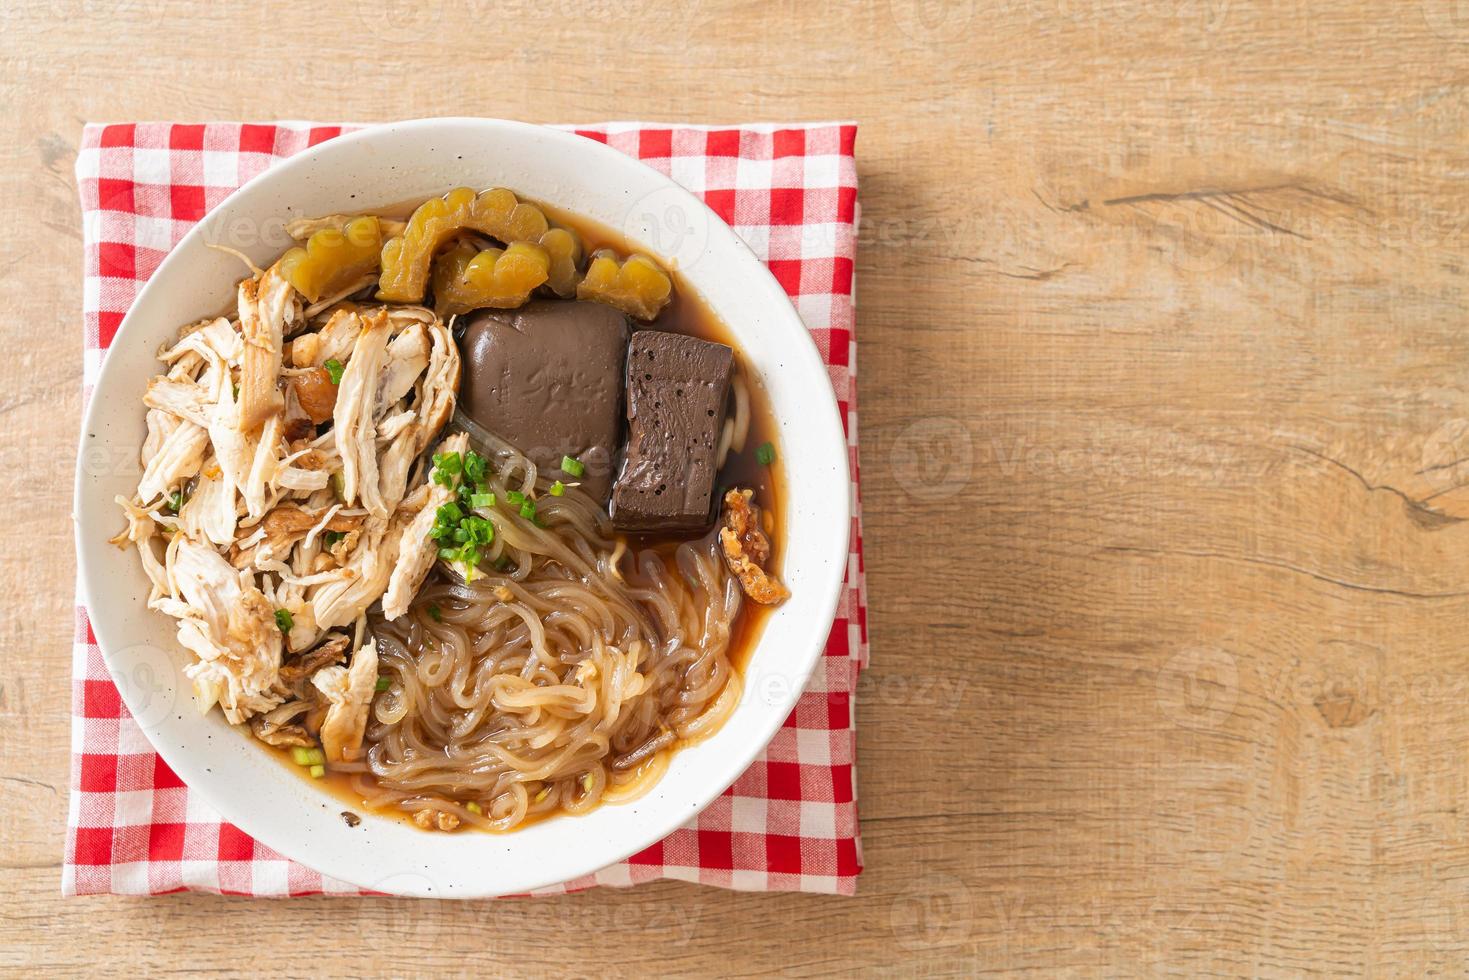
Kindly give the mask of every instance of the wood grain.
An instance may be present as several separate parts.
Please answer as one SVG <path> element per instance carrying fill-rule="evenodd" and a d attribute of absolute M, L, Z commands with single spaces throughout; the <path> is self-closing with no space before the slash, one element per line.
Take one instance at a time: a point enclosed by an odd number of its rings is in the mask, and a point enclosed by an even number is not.
<path fill-rule="evenodd" d="M 1454 0 L 1314 4 L 1299 0 L 1081 0 L 735 4 L 732 0 L 310 4 L 195 5 L 176 0 L 8 0 L 0 16 L 0 274 L 0 421 L 10 515 L 0 565 L 13 596 L 0 609 L 0 968 L 27 974 L 262 971 L 283 977 L 377 972 L 649 975 L 1037 973 L 1047 975 L 1458 975 L 1469 952 L 1469 656 L 1469 335 L 1463 317 L 1469 232 L 1469 14 Z M 857 899 L 731 894 L 676 884 L 531 902 L 245 901 L 207 897 L 61 901 L 58 891 L 67 786 L 71 548 L 67 501 L 80 381 L 80 250 L 71 163 L 83 120 L 253 118 L 386 119 L 454 112 L 553 121 L 857 118 L 863 224 L 858 266 L 863 463 L 874 654 L 857 709 L 866 870 Z"/>

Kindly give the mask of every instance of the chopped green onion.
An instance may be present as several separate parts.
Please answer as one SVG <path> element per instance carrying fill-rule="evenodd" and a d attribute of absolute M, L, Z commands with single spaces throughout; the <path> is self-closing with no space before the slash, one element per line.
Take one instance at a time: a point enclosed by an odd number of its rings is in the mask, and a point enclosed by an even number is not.
<path fill-rule="evenodd" d="M 444 454 L 435 454 L 433 460 L 435 467 L 451 475 L 459 475 L 462 471 L 462 456 L 456 452 Z"/>
<path fill-rule="evenodd" d="M 494 508 L 496 501 L 496 496 L 492 493 L 475 493 L 470 496 L 470 504 L 473 509 L 485 509 Z"/>
<path fill-rule="evenodd" d="M 323 366 L 328 372 L 332 385 L 340 385 L 344 371 L 344 366 L 338 359 L 332 358 L 325 361 Z"/>
<path fill-rule="evenodd" d="M 376 682 L 375 691 L 380 692 L 387 691 L 390 686 L 390 678 L 383 676 L 379 676 Z"/>
<path fill-rule="evenodd" d="M 527 499 L 521 506 L 519 512 L 521 517 L 528 519 L 534 519 L 536 515 L 536 511 L 535 504 Z"/>
<path fill-rule="evenodd" d="M 477 484 L 484 482 L 488 467 L 488 459 L 471 450 L 464 456 L 464 474 L 467 480 Z"/>
<path fill-rule="evenodd" d="M 450 524 L 456 524 L 464 518 L 464 514 L 457 504 L 451 501 L 440 506 L 436 512 L 436 517 L 438 521 Z"/>
<path fill-rule="evenodd" d="M 564 455 L 561 461 L 560 468 L 565 472 L 574 477 L 580 477 L 584 475 L 585 467 L 582 462 L 570 456 Z"/>
<path fill-rule="evenodd" d="M 431 618 L 438 622 L 442 621 L 441 611 L 439 606 L 435 604 L 431 604 L 427 607 L 427 611 Z"/>
<path fill-rule="evenodd" d="M 439 558 L 449 561 L 457 560 L 459 556 L 459 549 L 445 546 L 441 546 L 438 552 Z"/>
<path fill-rule="evenodd" d="M 549 489 L 550 495 L 558 497 L 562 496 L 565 491 L 565 486 L 560 480 L 553 482 Z"/>
<path fill-rule="evenodd" d="M 312 778 L 319 779 L 323 778 L 325 774 L 325 768 L 323 764 L 317 764 L 311 766 L 309 771 Z"/>
<path fill-rule="evenodd" d="M 521 506 L 527 499 L 523 492 L 511 490 L 506 493 L 507 500 L 512 506 L 517 507 Z"/>
<path fill-rule="evenodd" d="M 465 808 L 470 812 L 477 814 L 482 814 L 483 812 L 481 805 L 473 800 L 465 804 Z"/>
<path fill-rule="evenodd" d="M 283 608 L 275 610 L 274 617 L 279 630 L 283 633 L 288 633 L 293 627 L 293 617 L 289 610 Z"/>
<path fill-rule="evenodd" d="M 169 495 L 167 508 L 174 513 L 178 513 L 186 500 L 182 490 L 175 490 Z"/>
<path fill-rule="evenodd" d="M 490 544 L 494 539 L 494 524 L 485 518 L 471 516 L 467 518 L 462 526 L 467 531 L 469 539 L 477 544 Z"/>
<path fill-rule="evenodd" d="M 297 746 L 291 748 L 291 753 L 294 763 L 302 767 L 325 764 L 323 749 L 318 748 Z"/>
<path fill-rule="evenodd" d="M 758 447 L 755 454 L 757 462 L 761 465 L 768 466 L 774 462 L 775 458 L 775 450 L 772 442 L 765 442 Z"/>
<path fill-rule="evenodd" d="M 332 548 L 338 543 L 345 539 L 347 532 L 327 531 L 323 534 L 323 539 L 328 549 Z"/>

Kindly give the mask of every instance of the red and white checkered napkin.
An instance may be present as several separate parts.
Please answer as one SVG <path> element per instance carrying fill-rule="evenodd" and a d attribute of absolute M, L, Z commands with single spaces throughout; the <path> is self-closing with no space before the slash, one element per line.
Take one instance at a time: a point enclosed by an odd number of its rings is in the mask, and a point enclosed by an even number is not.
<path fill-rule="evenodd" d="M 854 518 L 846 583 L 823 659 L 794 711 L 765 752 L 733 786 L 690 823 L 631 859 L 546 891 L 557 892 L 674 878 L 739 889 L 852 893 L 862 864 L 855 802 L 853 690 L 867 655 L 865 592 L 859 519 Z M 790 295 L 822 353 L 846 424 L 856 514 L 857 484 L 853 283 L 856 236 L 855 126 L 834 124 L 716 128 L 620 123 L 573 128 L 659 169 L 705 200 L 761 256 Z M 222 820 L 159 759 L 124 707 L 79 603 L 73 666 L 73 764 L 63 893 L 155 894 L 186 890 L 258 896 L 359 893 L 356 889 L 286 859 Z M 186 231 L 237 186 L 286 157 L 341 134 L 343 127 L 293 123 L 266 125 L 216 124 L 87 125 L 76 167 L 83 213 L 85 264 L 85 389 L 90 392 L 105 352 L 141 286 Z"/>

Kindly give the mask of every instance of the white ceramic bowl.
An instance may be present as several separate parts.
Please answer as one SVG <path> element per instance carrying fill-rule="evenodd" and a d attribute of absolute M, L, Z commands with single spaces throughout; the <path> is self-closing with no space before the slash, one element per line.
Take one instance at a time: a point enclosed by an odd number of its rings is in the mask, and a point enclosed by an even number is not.
<path fill-rule="evenodd" d="M 849 487 L 845 440 L 825 367 L 789 300 L 769 272 L 719 218 L 666 177 L 597 142 L 543 127 L 497 120 L 429 119 L 362 129 L 304 152 L 252 180 L 216 208 L 175 247 L 138 296 L 105 360 L 83 425 L 75 495 L 79 576 L 98 642 L 126 703 L 155 748 L 195 793 L 249 835 L 291 858 L 342 881 L 388 893 L 442 897 L 478 897 L 530 891 L 593 872 L 658 841 L 694 816 L 744 771 L 788 716 L 823 650 L 845 570 L 849 523 Z M 188 657 L 175 641 L 172 620 L 145 607 L 149 585 L 134 550 L 120 550 L 106 543 L 124 524 L 113 497 L 136 491 L 145 381 L 159 370 L 154 354 L 185 323 L 228 307 L 242 271 L 238 260 L 206 244 L 227 243 L 264 265 L 289 245 L 282 224 L 292 218 L 363 209 L 437 194 L 457 185 L 502 186 L 603 222 L 678 267 L 727 323 L 768 390 L 777 421 L 790 491 L 786 506 L 784 575 L 794 595 L 770 619 L 749 663 L 742 702 L 716 736 L 677 753 L 667 773 L 644 798 L 577 817 L 558 817 L 507 835 L 426 833 L 365 811 L 360 827 L 349 829 L 339 815 L 345 803 L 304 780 L 231 728 L 217 711 L 200 716 L 181 670 Z"/>

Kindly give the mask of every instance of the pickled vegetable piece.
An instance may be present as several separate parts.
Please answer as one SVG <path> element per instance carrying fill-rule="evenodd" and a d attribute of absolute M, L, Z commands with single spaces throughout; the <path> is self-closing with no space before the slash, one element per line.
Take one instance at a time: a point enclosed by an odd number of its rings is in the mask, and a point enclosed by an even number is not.
<path fill-rule="evenodd" d="M 334 295 L 377 270 L 383 245 L 379 220 L 376 216 L 367 215 L 351 219 L 340 229 L 325 227 L 312 234 L 304 247 L 293 247 L 278 261 L 280 274 L 313 304 L 325 296 Z"/>
<path fill-rule="evenodd" d="M 577 287 L 577 299 L 601 302 L 642 320 L 653 320 L 671 298 L 672 284 L 668 274 L 649 257 L 634 253 L 619 265 L 616 255 L 610 250 L 603 249 L 595 253 L 584 277 Z"/>
<path fill-rule="evenodd" d="M 462 230 L 476 231 L 510 245 L 518 242 L 537 243 L 550 227 L 544 213 L 533 204 L 519 201 L 513 192 L 502 188 L 494 188 L 477 195 L 471 188 L 460 187 L 439 198 L 433 198 L 418 207 L 410 218 L 403 235 L 389 239 L 382 249 L 378 299 L 390 302 L 420 302 L 428 283 L 433 256 L 450 237 Z"/>
<path fill-rule="evenodd" d="M 299 242 L 304 242 L 317 232 L 329 228 L 340 230 L 348 223 L 361 215 L 355 214 L 331 214 L 313 218 L 298 218 L 286 223 L 285 230 L 290 237 Z M 382 235 L 386 238 L 395 237 L 402 234 L 406 227 L 406 221 L 377 216 Z"/>
<path fill-rule="evenodd" d="M 583 255 L 583 247 L 580 237 L 576 232 L 563 228 L 551 228 L 540 238 L 540 243 L 547 251 L 551 260 L 550 273 L 547 285 L 558 296 L 564 299 L 574 298 L 580 277 L 580 265 Z"/>
<path fill-rule="evenodd" d="M 548 280 L 552 260 L 546 249 L 534 242 L 514 242 L 505 249 L 491 248 L 479 251 L 467 243 L 460 243 L 434 262 L 433 279 L 436 311 L 441 319 L 483 308 L 512 309 L 525 305 L 534 290 Z"/>

